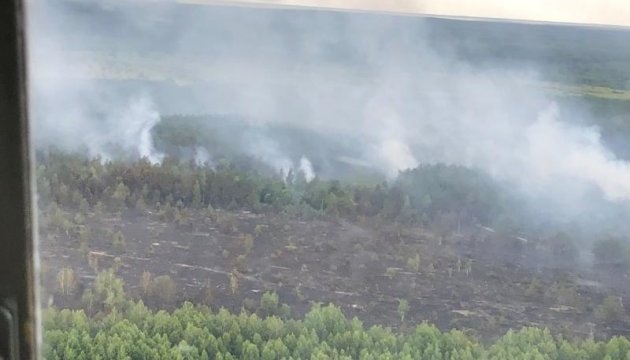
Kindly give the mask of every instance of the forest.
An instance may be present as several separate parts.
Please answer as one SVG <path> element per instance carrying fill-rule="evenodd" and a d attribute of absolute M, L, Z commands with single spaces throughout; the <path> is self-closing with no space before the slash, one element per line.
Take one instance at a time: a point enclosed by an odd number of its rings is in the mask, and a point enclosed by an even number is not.
<path fill-rule="evenodd" d="M 31 91 L 43 334 L 42 354 L 45 359 L 404 359 L 630 359 L 630 221 L 630 139 L 629 44 L 626 29 L 407 17 L 386 14 L 174 4 L 169 2 L 93 4 L 63 0 L 43 0 L 32 14 Z"/>
<path fill-rule="evenodd" d="M 574 359 L 605 360 L 626 359 L 630 349 L 630 341 L 623 337 L 615 337 L 603 342 L 587 340 L 577 342 L 553 336 L 547 329 L 525 328 L 507 333 L 490 343 L 482 343 L 457 330 L 442 332 L 432 325 L 423 322 L 403 334 L 381 326 L 366 327 L 358 318 L 348 319 L 339 308 L 333 305 L 315 304 L 300 321 L 280 315 L 278 297 L 273 293 L 264 293 L 255 312 L 230 313 L 226 308 L 215 311 L 206 306 L 195 306 L 188 302 L 171 312 L 151 310 L 140 301 L 130 301 L 125 296 L 121 281 L 111 272 L 102 272 L 92 286 L 96 296 L 93 305 L 100 310 L 90 318 L 83 310 L 45 310 L 43 323 L 46 338 L 42 355 L 47 359 L 244 359 L 252 360 L 295 359 L 471 359 Z M 405 305 L 401 303 L 398 310 L 404 317 Z"/>
<path fill-rule="evenodd" d="M 521 208 L 503 187 L 482 172 L 456 165 L 424 165 L 400 173 L 394 182 L 373 180 L 353 181 L 314 178 L 307 182 L 303 170 L 289 171 L 284 177 L 253 158 L 220 159 L 214 166 L 172 156 L 155 165 L 146 160 L 107 160 L 51 150 L 38 153 L 37 180 L 43 257 L 42 262 L 43 298 L 47 319 L 44 324 L 47 358 L 125 358 L 180 358 L 399 358 L 435 355 L 439 358 L 506 358 L 505 352 L 527 358 L 539 353 L 545 358 L 606 358 L 612 346 L 628 346 L 626 338 L 613 338 L 609 344 L 581 340 L 624 334 L 626 313 L 622 303 L 626 287 L 617 283 L 618 273 L 630 272 L 630 250 L 622 238 L 608 236 L 594 241 L 590 249 L 579 249 L 578 240 L 555 226 L 513 221 L 524 213 L 510 215 L 509 208 Z M 595 263 L 584 271 L 579 259 L 586 253 L 594 255 Z M 419 346 L 415 336 L 428 332 L 433 343 Z M 342 310 L 369 323 L 367 331 L 359 320 L 347 321 Z M 437 322 L 444 333 L 432 325 L 421 325 L 413 332 L 416 322 Z M 276 324 L 275 335 L 265 334 L 269 322 Z M 322 333 L 317 326 L 335 326 L 331 333 Z M 552 328 L 554 336 L 547 330 L 529 328 L 541 325 Z M 348 284 L 323 290 L 342 280 Z M 462 299 L 479 299 L 462 307 Z M 235 329 L 228 339 L 222 329 Z M 429 288 L 439 289 L 435 295 L 424 291 Z M 483 291 L 490 279 L 496 284 Z M 122 339 L 118 347 L 111 338 Z M 184 323 L 177 316 L 188 314 Z"/>

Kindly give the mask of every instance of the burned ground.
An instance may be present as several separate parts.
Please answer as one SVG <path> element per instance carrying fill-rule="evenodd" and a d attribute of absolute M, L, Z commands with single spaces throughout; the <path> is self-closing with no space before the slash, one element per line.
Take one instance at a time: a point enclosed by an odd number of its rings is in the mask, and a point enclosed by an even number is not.
<path fill-rule="evenodd" d="M 185 300 L 209 303 L 214 308 L 225 307 L 233 311 L 255 310 L 262 293 L 272 291 L 278 292 L 281 302 L 289 305 L 293 314 L 301 317 L 313 302 L 336 303 L 350 316 L 356 316 L 369 324 L 379 324 L 404 329 L 427 320 L 444 329 L 461 328 L 488 340 L 510 329 L 528 326 L 546 327 L 570 337 L 605 337 L 628 332 L 624 319 L 605 322 L 595 316 L 597 306 L 609 295 L 626 298 L 630 288 L 624 285 L 625 273 L 597 270 L 582 265 L 579 272 L 569 267 L 551 268 L 542 256 L 549 250 L 528 240 L 491 234 L 486 230 L 467 229 L 444 237 L 435 235 L 427 229 L 377 221 L 348 221 L 329 218 L 303 221 L 276 214 L 198 210 L 187 210 L 186 221 L 175 224 L 149 212 L 97 214 L 86 215 L 83 226 L 89 229 L 90 239 L 82 244 L 72 233 L 48 232 L 41 235 L 42 278 L 46 303 L 61 307 L 79 307 L 81 290 L 89 286 L 98 271 L 111 267 L 125 280 L 127 293 L 157 307 L 173 307 Z M 167 274 L 176 284 L 177 292 L 173 298 L 159 301 L 142 288 L 142 279 L 147 273 L 154 277 Z M 71 294 L 60 294 L 58 273 L 64 268 L 71 268 L 76 275 L 78 285 Z M 398 308 L 400 298 L 408 301 L 409 309 L 402 323 Z M 125 244 L 112 245 L 112 239 L 119 231 Z"/>

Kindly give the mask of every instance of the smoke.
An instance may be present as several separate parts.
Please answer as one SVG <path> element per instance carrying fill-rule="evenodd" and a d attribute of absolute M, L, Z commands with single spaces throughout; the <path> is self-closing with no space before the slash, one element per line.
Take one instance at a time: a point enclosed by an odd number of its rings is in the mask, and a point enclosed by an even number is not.
<path fill-rule="evenodd" d="M 294 173 L 298 172 L 302 172 L 307 182 L 312 181 L 316 175 L 311 161 L 305 156 L 301 156 L 297 164 L 285 153 L 277 143 L 259 133 L 255 133 L 252 138 L 248 138 L 247 145 L 245 150 L 250 156 L 259 160 L 266 164 L 275 170 L 282 178 L 286 180 L 290 172 Z"/>
<path fill-rule="evenodd" d="M 155 148 L 152 133 L 153 128 L 160 120 L 160 115 L 151 95 L 143 88 L 125 89 L 106 86 L 99 74 L 99 65 L 85 58 L 85 43 L 77 39 L 71 20 L 81 21 L 61 2 L 44 2 L 28 5 L 33 22 L 29 30 L 29 57 L 31 113 L 34 121 L 33 138 L 36 147 L 43 148 L 53 147 L 68 151 L 86 151 L 89 156 L 105 160 L 117 157 L 145 158 L 152 163 L 161 163 L 165 155 Z"/>
<path fill-rule="evenodd" d="M 119 134 L 108 134 L 107 138 L 114 139 L 120 139 L 120 143 L 123 147 L 123 150 L 129 150 L 134 148 L 133 143 L 139 139 L 138 145 L 135 149 L 140 157 L 148 159 L 152 163 L 161 163 L 164 157 L 164 154 L 157 152 L 153 144 L 153 139 L 151 131 L 159 120 L 159 114 L 154 108 L 152 101 L 145 97 L 140 97 L 139 99 L 133 100 L 120 116 L 120 120 L 122 123 L 122 136 L 116 136 Z"/>
<path fill-rule="evenodd" d="M 286 178 L 290 170 L 294 168 L 293 162 L 291 161 L 290 157 L 281 150 L 277 143 L 261 134 L 254 134 L 252 138 L 248 142 L 248 144 L 244 150 L 249 155 L 260 160 L 278 172 L 283 179 Z"/>
<path fill-rule="evenodd" d="M 198 166 L 204 166 L 213 167 L 214 163 L 210 154 L 207 149 L 201 146 L 199 146 L 195 148 L 194 160 L 195 162 Z"/>
<path fill-rule="evenodd" d="M 113 98 L 105 94 L 99 96 L 85 92 L 76 93 L 63 87 L 52 86 L 43 94 L 36 94 L 33 100 L 33 113 L 35 121 L 33 128 L 33 139 L 37 147 L 54 147 L 69 151 L 86 150 L 89 156 L 94 157 L 98 156 L 105 160 L 120 156 L 127 157 L 145 158 L 152 163 L 161 163 L 165 155 L 156 150 L 153 142 L 152 129 L 161 119 L 152 99 L 145 94 L 138 94 L 125 98 Z"/>
<path fill-rule="evenodd" d="M 576 115 L 562 106 L 539 85 L 546 80 L 536 65 L 493 61 L 471 63 L 436 35 L 426 20 L 379 15 L 191 6 L 109 4 L 106 10 L 95 4 L 91 12 L 67 6 L 53 13 L 39 14 L 46 22 L 33 21 L 42 38 L 52 34 L 67 42 L 70 32 L 74 47 L 91 49 L 90 56 L 70 57 L 71 50 L 60 46 L 38 46 L 31 61 L 31 68 L 64 68 L 91 69 L 86 77 L 94 76 L 95 67 L 115 90 L 105 90 L 93 81 L 87 81 L 88 91 L 77 91 L 61 86 L 66 81 L 44 81 L 35 76 L 36 100 L 36 141 L 39 145 L 52 144 L 63 147 L 88 146 L 90 153 L 107 154 L 112 143 L 158 163 L 163 157 L 151 143 L 151 129 L 159 119 L 159 109 L 185 113 L 197 108 L 210 113 L 239 114 L 263 129 L 268 125 L 290 127 L 324 134 L 330 139 L 354 139 L 357 145 L 350 152 L 334 154 L 334 159 L 350 159 L 394 179 L 399 171 L 427 163 L 457 164 L 481 169 L 523 193 L 560 204 L 568 212 L 585 205 L 585 195 L 597 190 L 609 201 L 622 202 L 630 199 L 630 165 L 605 147 L 597 127 L 581 125 L 596 123 L 587 112 Z M 265 131 L 234 132 L 232 136 L 242 145 L 242 153 L 258 158 L 285 176 L 292 169 L 300 169 L 308 180 L 315 176 L 310 160 L 321 154 L 301 150 L 290 151 Z M 127 66 L 131 77 L 149 76 L 151 81 L 119 91 L 114 84 L 121 75 L 107 70 L 110 63 Z M 151 92 L 166 79 L 190 82 L 194 96 Z M 199 164 L 211 156 L 198 150 L 194 158 Z M 102 60 L 109 51 L 117 54 L 114 60 Z M 87 58 L 96 63 L 86 67 L 82 59 Z M 149 96 L 128 95 L 148 91 Z M 59 26 L 59 18 L 70 20 Z"/>
<path fill-rule="evenodd" d="M 380 156 L 384 171 L 390 178 L 394 178 L 398 173 L 400 171 L 415 168 L 418 164 L 418 163 L 407 144 L 403 143 L 398 139 L 393 138 L 385 140 L 381 143 L 378 149 L 378 156 Z"/>
<path fill-rule="evenodd" d="M 299 166 L 299 170 L 303 173 L 305 178 L 307 182 L 311 182 L 315 177 L 316 175 L 312 165 L 309 159 L 304 156 L 303 155 L 300 159 Z"/>
<path fill-rule="evenodd" d="M 611 201 L 630 200 L 630 163 L 620 160 L 602 144 L 600 134 L 595 127 L 577 127 L 561 122 L 558 118 L 558 108 L 554 103 L 550 108 L 540 114 L 538 120 L 527 129 L 524 135 L 527 140 L 527 149 L 523 157 L 527 159 L 528 173 L 530 177 L 543 185 L 562 179 L 566 180 L 566 186 L 571 186 L 577 183 L 589 183 L 596 184 L 604 194 L 607 199 Z"/>

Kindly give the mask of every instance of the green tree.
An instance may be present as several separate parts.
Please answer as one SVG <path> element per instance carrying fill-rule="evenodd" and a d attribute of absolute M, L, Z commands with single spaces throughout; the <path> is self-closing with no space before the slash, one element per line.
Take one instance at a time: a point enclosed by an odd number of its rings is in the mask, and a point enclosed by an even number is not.
<path fill-rule="evenodd" d="M 259 308 L 261 316 L 265 317 L 274 315 L 278 315 L 279 299 L 277 293 L 273 292 L 265 292 L 261 297 L 260 304 L 260 308 Z"/>
<path fill-rule="evenodd" d="M 128 187 L 121 181 L 120 181 L 116 187 L 111 197 L 112 205 L 115 210 L 122 210 L 126 209 L 126 202 L 129 197 L 130 191 Z"/>
<path fill-rule="evenodd" d="M 162 275 L 154 278 L 151 282 L 149 289 L 149 295 L 154 299 L 160 304 L 168 304 L 174 301 L 177 290 L 175 282 L 167 275 Z"/>
<path fill-rule="evenodd" d="M 409 309 L 408 301 L 405 299 L 399 299 L 399 302 L 397 310 L 401 318 L 401 322 L 404 322 L 405 315 L 406 315 Z"/>
<path fill-rule="evenodd" d="M 248 234 L 242 234 L 241 237 L 241 241 L 245 250 L 246 254 L 250 253 L 254 246 L 254 239 L 252 235 Z"/>
<path fill-rule="evenodd" d="M 417 254 L 413 257 L 408 259 L 407 262 L 407 266 L 408 270 L 417 273 L 420 269 L 420 264 L 421 262 L 419 254 Z"/>
<path fill-rule="evenodd" d="M 145 270 L 142 274 L 140 281 L 140 287 L 144 296 L 148 296 L 150 294 L 152 281 L 152 276 L 150 272 L 146 271 Z"/>
<path fill-rule="evenodd" d="M 610 323 L 616 321 L 622 321 L 624 313 L 624 309 L 620 297 L 611 295 L 605 298 L 601 305 L 598 306 L 595 310 L 595 315 L 598 320 L 605 323 Z"/>
<path fill-rule="evenodd" d="M 82 302 L 85 308 L 90 312 L 101 312 L 101 311 L 109 313 L 115 309 L 120 310 L 125 309 L 128 304 L 125 293 L 123 280 L 117 277 L 112 269 L 109 269 L 98 274 L 91 288 L 86 291 L 82 298 Z"/>
<path fill-rule="evenodd" d="M 200 208 L 203 204 L 201 192 L 201 188 L 198 180 L 196 180 L 193 187 L 192 200 L 192 206 L 195 208 Z"/>
<path fill-rule="evenodd" d="M 63 267 L 59 272 L 57 276 L 58 292 L 65 296 L 71 295 L 75 292 L 78 283 L 74 272 L 71 268 Z"/>

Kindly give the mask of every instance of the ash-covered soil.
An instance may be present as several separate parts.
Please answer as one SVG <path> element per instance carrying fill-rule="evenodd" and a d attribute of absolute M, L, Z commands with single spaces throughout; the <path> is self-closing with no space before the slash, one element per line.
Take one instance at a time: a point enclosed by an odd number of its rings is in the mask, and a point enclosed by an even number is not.
<path fill-rule="evenodd" d="M 557 266 L 545 247 L 530 240 L 497 236 L 487 229 L 462 229 L 438 236 L 426 229 L 382 222 L 364 221 L 347 222 L 331 218 L 305 221 L 291 219 L 286 216 L 240 212 L 196 210 L 187 212 L 185 220 L 176 224 L 151 213 L 89 214 L 82 225 L 89 230 L 89 240 L 84 244 L 71 234 L 41 231 L 40 246 L 44 305 L 79 307 L 82 290 L 89 286 L 98 271 L 116 266 L 118 275 L 125 280 L 127 293 L 150 304 L 159 305 L 141 290 L 142 276 L 145 271 L 153 276 L 170 275 L 177 287 L 176 297 L 168 304 L 160 303 L 161 307 L 173 307 L 185 300 L 210 303 L 213 308 L 225 307 L 234 311 L 254 309 L 264 291 L 277 291 L 281 302 L 289 305 L 294 316 L 302 316 L 313 302 L 334 303 L 342 307 L 347 316 L 356 316 L 368 324 L 377 324 L 398 328 L 409 328 L 423 321 L 433 322 L 442 329 L 458 328 L 488 340 L 510 329 L 525 326 L 542 326 L 569 337 L 603 337 L 630 333 L 624 316 L 615 322 L 603 322 L 595 316 L 595 310 L 607 295 L 616 295 L 622 303 L 629 293 L 627 274 L 619 270 L 603 270 L 578 262 Z M 62 268 L 72 268 L 79 283 L 72 296 L 59 295 L 57 275 Z M 402 322 L 398 307 L 400 298 L 408 301 L 409 309 Z M 112 245 L 112 234 L 120 231 L 124 237 L 124 246 Z"/>

